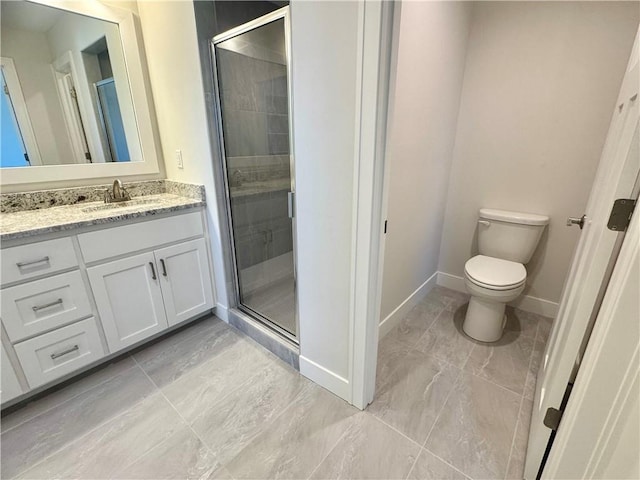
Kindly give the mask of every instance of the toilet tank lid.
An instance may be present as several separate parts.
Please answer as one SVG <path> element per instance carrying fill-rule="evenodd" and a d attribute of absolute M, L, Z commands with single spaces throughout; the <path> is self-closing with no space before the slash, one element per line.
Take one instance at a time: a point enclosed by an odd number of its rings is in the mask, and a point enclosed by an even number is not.
<path fill-rule="evenodd" d="M 485 219 L 528 225 L 547 225 L 549 222 L 549 217 L 545 215 L 508 211 L 495 209 L 482 208 L 479 212 L 481 218 Z"/>

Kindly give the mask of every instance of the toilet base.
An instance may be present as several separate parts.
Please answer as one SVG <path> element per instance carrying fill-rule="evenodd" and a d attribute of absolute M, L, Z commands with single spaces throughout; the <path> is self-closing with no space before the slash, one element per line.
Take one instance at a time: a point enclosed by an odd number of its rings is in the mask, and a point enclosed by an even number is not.
<path fill-rule="evenodd" d="M 463 326 L 464 332 L 469 336 L 479 341 L 486 342 L 495 342 L 501 338 L 506 322 L 505 308 L 507 304 L 500 302 L 490 301 L 475 296 L 471 296 Z"/>

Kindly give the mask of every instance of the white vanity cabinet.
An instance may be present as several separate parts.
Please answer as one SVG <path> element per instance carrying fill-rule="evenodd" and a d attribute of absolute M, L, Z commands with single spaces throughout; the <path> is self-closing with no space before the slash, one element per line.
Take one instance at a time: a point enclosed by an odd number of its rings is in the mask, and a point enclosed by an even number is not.
<path fill-rule="evenodd" d="M 92 263 L 99 262 L 134 251 L 147 250 L 142 253 L 87 267 L 88 274 L 110 351 L 115 352 L 176 324 L 212 309 L 213 305 L 213 291 L 204 235 L 203 219 L 199 211 L 152 221 L 127 225 L 103 231 L 97 231 L 79 235 L 78 239 L 84 260 Z"/>
<path fill-rule="evenodd" d="M 1 245 L 2 287 L 0 291 L 3 348 L 2 355 L 2 403 L 58 381 L 158 335 L 175 325 L 184 323 L 212 310 L 215 304 L 203 209 L 197 208 L 161 216 L 123 222 L 112 226 L 96 226 L 66 233 L 50 234 L 48 239 L 23 245 L 18 241 Z M 29 385 L 25 390 L 24 378 Z M 9 357 L 5 348 L 11 350 Z"/>
<path fill-rule="evenodd" d="M 5 350 L 4 345 L 0 343 L 1 354 L 0 357 L 0 379 L 1 383 L 0 390 L 0 402 L 4 403 L 22 394 L 23 392 L 14 369 Z"/>
<path fill-rule="evenodd" d="M 146 338 L 167 328 L 168 324 L 163 306 L 162 296 L 153 253 L 149 252 L 89 268 L 88 273 L 91 285 L 110 351 L 115 352 Z"/>
<path fill-rule="evenodd" d="M 110 351 L 114 352 L 140 341 L 158 332 L 209 310 L 213 307 L 213 296 L 204 239 L 200 238 L 168 247 L 99 265 L 88 269 L 89 278 L 108 343 Z"/>
<path fill-rule="evenodd" d="M 157 250 L 153 253 L 159 268 L 159 276 L 166 314 L 169 325 L 174 325 L 212 308 L 213 304 L 213 292 L 210 274 L 206 265 L 207 257 L 206 246 L 203 238 L 182 243 Z"/>

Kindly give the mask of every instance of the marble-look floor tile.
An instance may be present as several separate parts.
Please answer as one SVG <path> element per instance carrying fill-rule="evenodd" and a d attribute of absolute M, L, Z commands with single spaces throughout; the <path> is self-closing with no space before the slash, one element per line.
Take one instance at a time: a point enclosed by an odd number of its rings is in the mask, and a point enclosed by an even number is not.
<path fill-rule="evenodd" d="M 403 344 L 408 348 L 414 347 L 420 338 L 434 322 L 438 316 L 445 309 L 446 304 L 439 299 L 425 298 L 415 306 L 397 326 L 386 335 L 384 339 L 390 341 L 394 341 Z"/>
<path fill-rule="evenodd" d="M 232 459 L 260 433 L 269 427 L 274 418 L 283 412 L 309 382 L 297 372 L 276 360 L 268 364 L 253 377 L 248 380 L 218 402 L 212 404 L 193 420 L 192 427 L 210 448 L 218 461 L 225 463 Z"/>
<path fill-rule="evenodd" d="M 459 378 L 455 388 L 449 397 L 425 445 L 427 449 L 472 478 L 483 479 L 503 478 L 505 474 L 522 397 L 473 375 L 464 372 Z"/>
<path fill-rule="evenodd" d="M 451 466 L 439 459 L 427 450 L 423 449 L 406 480 L 469 480 L 469 478 Z"/>
<path fill-rule="evenodd" d="M 537 314 L 538 322 L 538 334 L 542 341 L 546 343 L 549 339 L 553 325 L 554 319 L 547 317 L 542 316 Z"/>
<path fill-rule="evenodd" d="M 38 461 L 66 446 L 99 425 L 120 414 L 157 390 L 142 371 L 136 367 L 128 370 L 86 392 L 82 393 L 42 414 L 2 434 L 1 439 L 2 464 L 1 468 L 2 478 L 12 478 Z"/>
<path fill-rule="evenodd" d="M 312 479 L 404 479 L 414 463 L 421 449 L 419 445 L 411 441 L 367 413 L 359 413 L 345 434 L 312 475 Z"/>
<path fill-rule="evenodd" d="M 222 321 L 217 319 L 213 321 L 202 321 L 197 325 L 199 332 L 177 341 L 172 336 L 137 353 L 133 357 L 159 388 L 171 383 L 195 368 L 223 352 L 238 338 L 238 334 Z"/>
<path fill-rule="evenodd" d="M 392 375 L 395 369 L 401 365 L 404 358 L 410 350 L 405 344 L 397 341 L 392 337 L 387 336 L 379 342 L 377 363 L 376 384 L 376 391 L 378 391 L 388 380 Z"/>
<path fill-rule="evenodd" d="M 294 479 L 307 478 L 327 455 L 350 426 L 354 417 L 359 411 L 342 400 L 318 386 L 307 386 L 294 402 L 272 423 L 272 427 L 258 435 L 243 451 L 225 466 L 235 479 Z"/>
<path fill-rule="evenodd" d="M 529 368 L 535 337 L 523 336 L 521 332 L 506 330 L 500 340 L 489 344 L 479 344 L 475 345 L 465 366 L 465 370 L 508 389 L 522 396 L 524 390 Z"/>
<path fill-rule="evenodd" d="M 444 300 L 447 304 L 447 309 L 454 311 L 465 304 L 469 302 L 470 295 L 465 292 L 460 292 L 437 285 L 434 287 L 430 293 Z"/>
<path fill-rule="evenodd" d="M 514 332 L 518 333 L 520 337 L 528 337 L 535 338 L 540 321 L 545 317 L 508 306 L 506 309 L 507 321 L 505 327 L 505 332 Z"/>
<path fill-rule="evenodd" d="M 150 480 L 171 479 L 216 479 L 231 478 L 227 471 L 217 460 L 209 449 L 188 427 L 184 426 L 179 429 L 163 442 L 152 449 L 132 464 L 118 472 L 118 478 L 125 479 L 146 479 Z"/>
<path fill-rule="evenodd" d="M 32 479 L 72 479 L 122 478 L 119 474 L 120 469 L 136 460 L 169 437 L 181 427 L 185 425 L 175 411 L 159 392 L 158 392 L 85 435 L 75 439 L 74 443 L 52 455 L 22 474 L 19 478 Z"/>
<path fill-rule="evenodd" d="M 231 342 L 225 346 L 224 352 L 217 355 L 172 383 L 161 389 L 168 399 L 188 422 L 192 422 L 203 410 L 203 406 L 209 406 L 229 394 L 249 379 L 254 378 L 269 364 L 278 360 L 268 355 L 252 342 L 234 333 Z"/>
<path fill-rule="evenodd" d="M 545 340 L 539 335 L 536 338 L 534 345 L 523 392 L 525 397 L 530 400 L 534 400 L 538 372 L 542 362 L 546 346 Z"/>
<path fill-rule="evenodd" d="M 519 414 L 511 453 L 506 478 L 510 480 L 522 480 L 524 473 L 524 466 L 530 426 L 533 402 L 524 398 Z"/>
<path fill-rule="evenodd" d="M 445 309 L 419 340 L 415 347 L 418 350 L 444 360 L 460 368 L 464 366 L 475 344 L 475 342 L 465 335 L 462 331 L 462 325 L 466 312 L 466 307 L 463 306 L 454 311 Z"/>
<path fill-rule="evenodd" d="M 128 356 L 116 361 L 108 364 L 89 375 L 79 379 L 61 389 L 54 391 L 39 399 L 33 401 L 16 411 L 3 417 L 0 423 L 2 432 L 4 432 L 63 403 L 82 393 L 86 392 L 129 369 L 136 366 L 135 361 Z"/>
<path fill-rule="evenodd" d="M 381 387 L 377 392 L 373 403 L 368 407 L 368 411 L 413 440 L 422 445 L 430 431 L 444 402 L 454 386 L 460 370 L 444 361 L 418 351 L 412 351 L 399 361 L 400 365 L 395 369 L 393 374 Z"/>

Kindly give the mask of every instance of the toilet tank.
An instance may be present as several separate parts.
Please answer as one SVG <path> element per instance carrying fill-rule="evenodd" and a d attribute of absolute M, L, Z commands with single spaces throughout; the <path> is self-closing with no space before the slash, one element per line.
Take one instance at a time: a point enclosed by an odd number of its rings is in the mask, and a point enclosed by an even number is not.
<path fill-rule="evenodd" d="M 549 222 L 549 216 L 527 213 L 483 208 L 479 210 L 478 235 L 479 254 L 488 256 L 508 260 L 525 264 L 529 262 L 538 244 L 544 228 Z"/>

